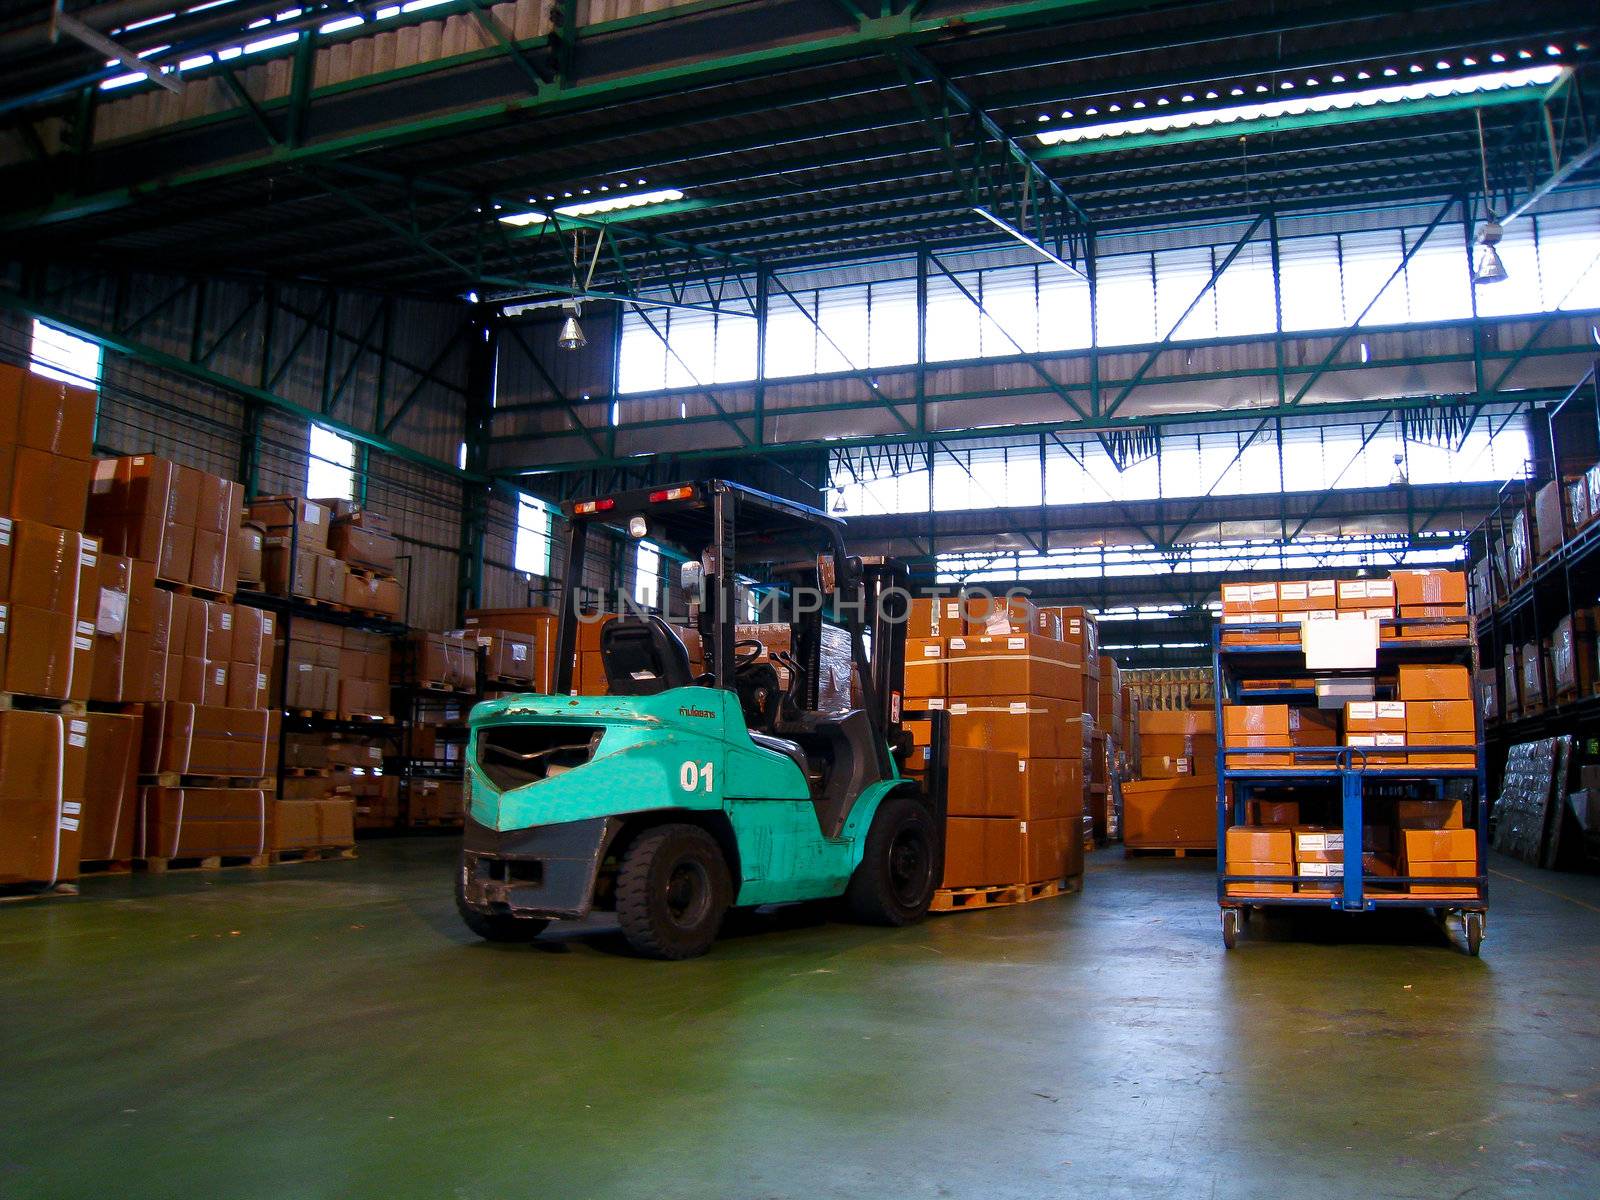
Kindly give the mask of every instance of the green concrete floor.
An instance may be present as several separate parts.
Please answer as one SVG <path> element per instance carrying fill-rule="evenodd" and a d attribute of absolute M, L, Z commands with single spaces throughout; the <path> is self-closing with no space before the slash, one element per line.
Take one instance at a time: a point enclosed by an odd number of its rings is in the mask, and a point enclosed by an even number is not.
<path fill-rule="evenodd" d="M 450 840 L 431 838 L 363 844 L 359 861 L 220 873 L 89 880 L 80 899 L 0 905 L 0 1197 L 244 1197 L 815 1198 L 1208 1197 L 1595 1197 L 1600 1194 L 1600 881 L 1499 862 L 1484 958 L 1466 958 L 1423 919 L 1297 918 L 1222 951 L 1210 863 L 1092 856 L 1084 895 L 887 931 L 827 923 L 801 910 L 736 933 L 702 960 L 670 965 L 630 959 L 607 937 L 512 949 L 475 943 L 456 922 L 449 893 Z"/>

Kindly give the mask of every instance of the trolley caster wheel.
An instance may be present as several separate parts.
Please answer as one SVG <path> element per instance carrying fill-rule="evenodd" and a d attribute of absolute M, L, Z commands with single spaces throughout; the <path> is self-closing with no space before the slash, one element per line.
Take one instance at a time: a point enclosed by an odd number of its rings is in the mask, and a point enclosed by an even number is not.
<path fill-rule="evenodd" d="M 1468 954 L 1475 957 L 1479 956 L 1481 946 L 1485 932 L 1485 915 L 1481 912 L 1465 912 L 1462 919 Z"/>
<path fill-rule="evenodd" d="M 1225 948 L 1230 950 L 1235 947 L 1240 926 L 1240 917 L 1239 910 L 1232 908 L 1223 909 L 1221 916 L 1223 940 Z"/>

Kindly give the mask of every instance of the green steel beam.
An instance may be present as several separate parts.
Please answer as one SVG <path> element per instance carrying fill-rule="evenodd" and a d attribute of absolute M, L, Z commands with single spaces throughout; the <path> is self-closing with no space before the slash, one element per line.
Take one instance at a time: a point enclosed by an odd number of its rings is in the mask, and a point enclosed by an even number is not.
<path fill-rule="evenodd" d="M 931 43 L 979 29 L 995 33 L 1052 25 L 1070 16 L 1098 14 L 1142 6 L 1133 0 L 1021 0 L 923 19 L 903 14 L 875 20 L 864 28 L 842 32 L 828 30 L 760 49 L 709 55 L 689 62 L 583 83 L 550 86 L 538 94 L 506 98 L 318 140 L 301 146 L 273 148 L 128 187 L 61 199 L 33 212 L 10 217 L 0 229 L 30 228 L 115 211 L 148 196 L 202 184 L 220 182 L 253 172 L 347 156 L 372 147 L 393 147 L 441 137 L 462 137 L 474 130 L 535 114 L 573 112 L 603 104 L 683 92 L 709 84 L 762 76 L 776 71 L 837 62 L 879 53 L 891 46 Z M 586 36 L 604 36 L 601 26 Z"/>
<path fill-rule="evenodd" d="M 485 482 L 485 475 L 469 472 L 373 432 L 332 418 L 258 386 L 247 384 L 150 346 L 125 339 L 5 289 L 0 289 L 0 309 L 29 315 L 114 352 L 239 396 L 246 404 L 271 408 L 311 424 L 320 424 L 356 442 L 415 465 L 425 467 L 452 478 L 472 482 Z"/>

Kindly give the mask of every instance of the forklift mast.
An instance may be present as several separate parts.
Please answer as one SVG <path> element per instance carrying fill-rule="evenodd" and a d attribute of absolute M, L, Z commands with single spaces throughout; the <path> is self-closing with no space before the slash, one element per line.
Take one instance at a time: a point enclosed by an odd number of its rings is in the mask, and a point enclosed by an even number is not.
<path fill-rule="evenodd" d="M 871 678 L 879 712 L 875 714 L 887 741 L 901 754 L 902 713 L 907 627 L 910 606 L 909 575 L 902 563 L 887 559 L 863 561 L 862 579 L 866 612 L 868 616 L 871 640 Z"/>

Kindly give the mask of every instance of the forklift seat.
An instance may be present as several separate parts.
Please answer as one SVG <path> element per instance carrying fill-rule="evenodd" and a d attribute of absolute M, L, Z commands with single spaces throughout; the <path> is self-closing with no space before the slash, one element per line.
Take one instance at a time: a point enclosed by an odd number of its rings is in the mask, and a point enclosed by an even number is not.
<path fill-rule="evenodd" d="M 677 633 L 658 615 L 619 618 L 606 624 L 601 633 L 601 654 L 610 694 L 629 696 L 653 695 L 669 689 L 690 686 L 693 682 L 687 649 Z"/>

